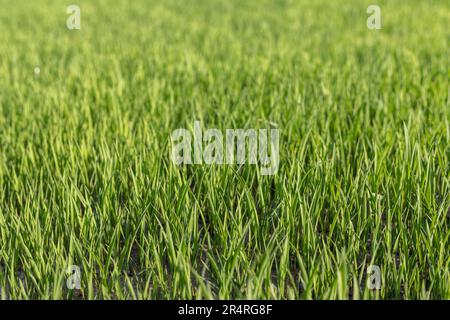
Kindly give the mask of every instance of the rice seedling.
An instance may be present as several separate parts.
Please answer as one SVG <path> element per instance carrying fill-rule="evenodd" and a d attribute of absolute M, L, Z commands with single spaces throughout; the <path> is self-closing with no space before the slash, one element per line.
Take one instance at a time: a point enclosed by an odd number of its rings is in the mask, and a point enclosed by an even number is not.
<path fill-rule="evenodd" d="M 250 0 L 76 1 L 80 9 L 80 29 L 66 27 L 68 2 L 60 1 L 0 1 L 0 298 L 7 299 L 450 299 L 450 182 L 449 27 L 450 9 L 447 1 L 380 1 L 382 29 L 368 30 L 366 9 L 371 3 L 363 1 Z M 279 163 L 276 174 L 262 175 L 260 166 L 240 164 L 176 165 L 171 161 L 171 133 L 178 128 L 191 129 L 195 120 L 205 129 L 279 129 Z M 368 283 L 372 274 L 368 269 L 379 270 L 380 287 L 374 290 Z"/>

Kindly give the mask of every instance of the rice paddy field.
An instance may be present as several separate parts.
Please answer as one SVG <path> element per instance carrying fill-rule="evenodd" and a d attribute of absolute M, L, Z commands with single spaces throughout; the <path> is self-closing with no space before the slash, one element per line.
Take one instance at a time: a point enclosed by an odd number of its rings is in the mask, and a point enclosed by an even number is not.
<path fill-rule="evenodd" d="M 450 4 L 445 0 L 402 1 L 318 0 L 212 0 L 114 1 L 0 0 L 0 299 L 450 299 L 450 115 L 449 78 Z M 178 128 L 192 129 L 194 121 L 200 121 L 204 129 L 279 128 L 279 168 L 275 175 L 262 175 L 258 165 L 175 165 L 171 159 L 171 133 Z M 366 26 L 368 5 L 380 6 L 382 29 L 372 30 Z M 81 29 L 69 30 L 66 25 L 69 4 L 80 6 Z M 375 290 L 368 285 L 368 266 L 378 266 L 381 286 Z M 80 284 L 72 289 L 67 282 L 78 274 Z M 70 274 L 72 266 L 79 268 L 80 273 Z"/>

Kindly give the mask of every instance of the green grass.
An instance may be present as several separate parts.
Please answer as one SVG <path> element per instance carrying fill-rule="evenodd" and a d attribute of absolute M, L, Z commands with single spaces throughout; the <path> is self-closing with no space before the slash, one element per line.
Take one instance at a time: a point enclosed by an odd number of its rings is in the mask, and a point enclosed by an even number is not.
<path fill-rule="evenodd" d="M 69 31 L 66 27 L 66 1 L 0 1 L 0 297 L 7 299 L 166 299 L 170 298 L 347 299 L 450 299 L 450 173 L 449 32 L 450 9 L 446 0 L 412 1 L 376 1 L 382 11 L 382 30 L 368 30 L 366 8 L 375 1 L 338 0 L 126 1 L 73 1 L 81 7 L 81 31 Z M 280 169 L 275 176 L 261 176 L 257 166 L 215 165 L 176 167 L 171 161 L 170 133 L 180 127 L 190 128 L 194 120 L 200 120 L 206 128 L 264 128 L 275 122 L 280 129 Z M 373 263 L 381 267 L 382 289 L 374 292 L 365 287 L 366 268 Z M 67 267 L 74 264 L 82 268 L 81 291 L 66 289 Z M 42 70 L 35 76 L 34 67 Z"/>

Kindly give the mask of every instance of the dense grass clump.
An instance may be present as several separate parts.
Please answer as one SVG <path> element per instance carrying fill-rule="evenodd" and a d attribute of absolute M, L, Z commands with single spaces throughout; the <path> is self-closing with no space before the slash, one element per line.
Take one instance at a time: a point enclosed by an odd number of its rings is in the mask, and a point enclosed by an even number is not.
<path fill-rule="evenodd" d="M 209 298 L 378 299 L 450 299 L 450 179 L 449 29 L 450 9 L 446 0 L 422 1 L 377 1 L 382 10 L 382 30 L 368 30 L 366 8 L 372 2 L 353 0 L 305 0 L 97 1 L 77 0 L 81 10 L 81 31 L 66 29 L 66 1 L 0 1 L 0 297 L 8 299 L 125 299 Z M 280 167 L 276 175 L 262 177 L 257 166 L 219 165 L 174 166 L 170 158 L 170 134 L 177 128 L 191 128 L 195 119 L 208 128 L 264 128 L 276 124 L 280 130 Z M 368 265 L 381 267 L 382 289 L 372 292 L 366 285 Z M 82 268 L 81 290 L 67 290 L 67 270 L 72 264 Z"/>

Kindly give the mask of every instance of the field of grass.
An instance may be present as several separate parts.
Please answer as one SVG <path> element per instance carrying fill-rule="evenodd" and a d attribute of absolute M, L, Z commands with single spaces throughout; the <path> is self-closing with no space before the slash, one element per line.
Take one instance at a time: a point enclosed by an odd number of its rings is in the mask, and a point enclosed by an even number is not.
<path fill-rule="evenodd" d="M 0 299 L 141 299 L 198 298 L 249 299 L 450 299 L 450 116 L 449 77 L 450 6 L 447 0 L 409 1 L 311 0 L 88 1 L 0 0 Z M 207 128 L 265 128 L 275 125 L 280 129 L 280 166 L 276 175 L 262 176 L 255 165 L 174 165 L 171 160 L 171 132 L 178 128 L 190 128 L 197 119 Z M 382 9 L 382 30 L 368 30 L 366 7 L 377 3 Z M 66 29 L 66 7 L 73 3 L 81 7 L 81 30 Z M 366 282 L 368 265 L 380 266 L 382 290 L 369 290 Z M 81 289 L 67 290 L 67 270 L 72 264 L 81 267 Z"/>

